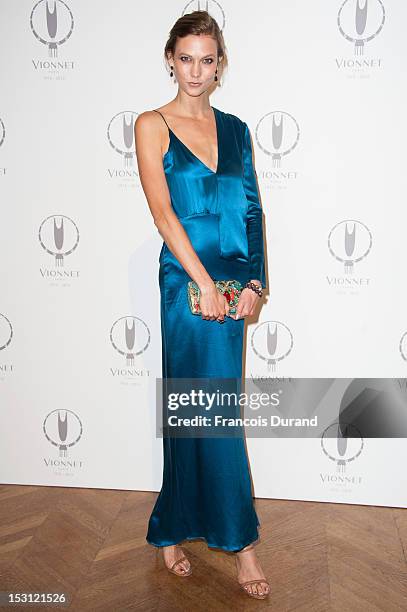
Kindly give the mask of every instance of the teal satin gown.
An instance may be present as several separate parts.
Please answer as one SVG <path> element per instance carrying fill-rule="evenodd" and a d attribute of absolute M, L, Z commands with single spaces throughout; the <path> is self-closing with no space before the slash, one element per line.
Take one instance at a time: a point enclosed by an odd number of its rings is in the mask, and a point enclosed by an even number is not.
<path fill-rule="evenodd" d="M 218 166 L 215 172 L 201 161 L 175 134 L 168 125 L 170 142 L 163 163 L 173 209 L 188 235 L 194 249 L 211 277 L 218 279 L 236 279 L 243 283 L 256 278 L 265 286 L 262 214 L 253 164 L 251 140 L 247 124 L 235 116 L 212 107 L 216 121 L 218 145 Z M 162 487 L 150 516 L 146 540 L 155 546 L 167 546 L 187 540 L 204 539 L 209 546 L 231 551 L 239 550 L 257 539 L 259 522 L 253 503 L 248 461 L 243 438 L 177 438 L 163 437 L 164 462 Z M 161 300 L 162 378 L 241 378 L 244 319 L 236 320 L 226 316 L 223 324 L 190 313 L 186 289 L 189 276 L 164 242 L 159 257 L 159 281 Z"/>

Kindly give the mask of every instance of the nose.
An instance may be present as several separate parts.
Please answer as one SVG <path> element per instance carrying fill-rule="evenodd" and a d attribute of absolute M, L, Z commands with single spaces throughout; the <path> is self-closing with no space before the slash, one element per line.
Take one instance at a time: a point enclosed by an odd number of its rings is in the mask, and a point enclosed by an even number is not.
<path fill-rule="evenodd" d="M 196 60 L 192 62 L 191 76 L 198 78 L 200 74 L 200 64 L 199 60 Z"/>

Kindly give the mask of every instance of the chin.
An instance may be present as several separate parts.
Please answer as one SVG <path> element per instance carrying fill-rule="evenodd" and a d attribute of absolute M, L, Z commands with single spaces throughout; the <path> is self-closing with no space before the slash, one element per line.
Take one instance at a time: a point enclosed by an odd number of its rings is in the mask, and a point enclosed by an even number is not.
<path fill-rule="evenodd" d="M 203 83 L 201 86 L 197 87 L 190 86 L 187 82 L 185 88 L 189 94 L 194 95 L 192 94 L 199 95 L 200 95 L 206 91 L 207 87 Z"/>

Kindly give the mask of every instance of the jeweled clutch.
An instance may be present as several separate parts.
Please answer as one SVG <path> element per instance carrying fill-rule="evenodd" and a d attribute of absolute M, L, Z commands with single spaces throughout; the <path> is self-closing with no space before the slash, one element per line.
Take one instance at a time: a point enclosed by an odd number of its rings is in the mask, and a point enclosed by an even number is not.
<path fill-rule="evenodd" d="M 232 279 L 230 280 L 219 280 L 213 279 L 216 287 L 226 298 L 229 305 L 229 314 L 236 314 L 236 310 L 238 302 L 242 289 L 241 283 L 237 280 Z M 188 300 L 190 308 L 192 314 L 197 314 L 201 315 L 201 311 L 199 302 L 200 296 L 200 289 L 195 281 L 188 281 L 187 288 Z"/>

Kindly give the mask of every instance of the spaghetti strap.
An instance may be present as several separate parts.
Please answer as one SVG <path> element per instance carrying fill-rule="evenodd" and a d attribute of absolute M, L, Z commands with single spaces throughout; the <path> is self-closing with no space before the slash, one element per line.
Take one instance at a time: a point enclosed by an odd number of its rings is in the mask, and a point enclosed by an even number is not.
<path fill-rule="evenodd" d="M 153 109 L 155 113 L 156 112 L 159 113 L 163 119 L 166 124 L 169 131 L 171 131 L 171 130 L 165 118 L 160 111 L 159 111 L 155 109 Z"/>

